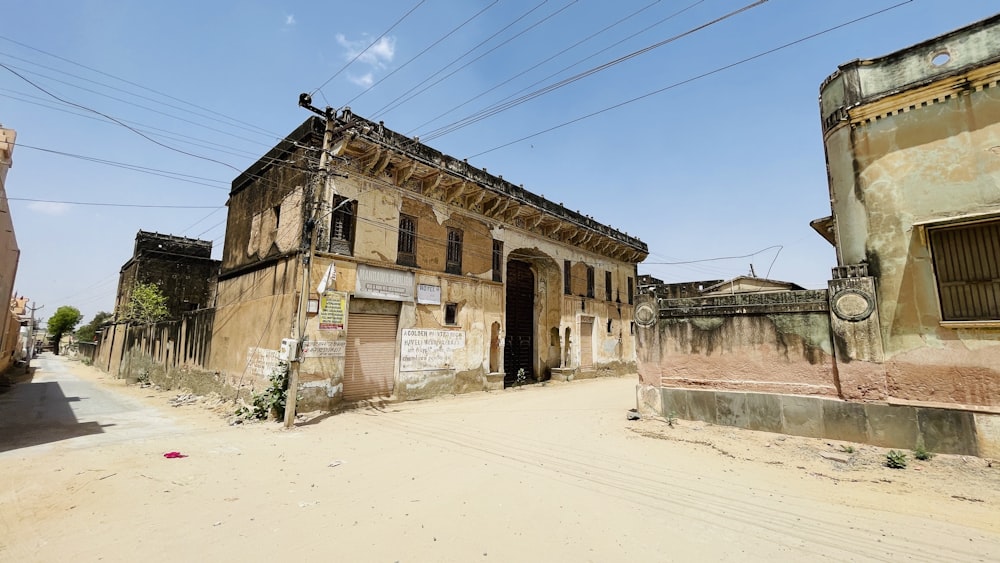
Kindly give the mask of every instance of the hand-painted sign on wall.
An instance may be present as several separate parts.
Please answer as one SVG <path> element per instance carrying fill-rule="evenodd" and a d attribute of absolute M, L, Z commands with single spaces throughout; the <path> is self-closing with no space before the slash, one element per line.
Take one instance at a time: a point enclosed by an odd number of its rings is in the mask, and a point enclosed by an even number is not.
<path fill-rule="evenodd" d="M 465 332 L 460 330 L 443 330 L 403 329 L 401 336 L 401 344 L 400 371 L 416 371 L 451 367 L 453 360 L 453 351 L 465 347 Z"/>
<path fill-rule="evenodd" d="M 344 323 L 346 307 L 347 294 L 343 292 L 331 291 L 323 293 L 320 300 L 319 323 L 319 330 L 323 331 L 338 330 L 344 330 Z"/>
<path fill-rule="evenodd" d="M 312 357 L 316 358 L 331 357 L 344 357 L 346 354 L 346 341 L 340 340 L 308 340 L 303 342 L 302 349 L 303 357 Z"/>
<path fill-rule="evenodd" d="M 427 284 L 417 284 L 417 304 L 441 304 L 441 287 Z"/>
<path fill-rule="evenodd" d="M 401 301 L 412 301 L 414 297 L 414 276 L 412 272 L 373 267 L 362 264 L 357 267 L 357 282 L 355 292 L 355 297 Z"/>
<path fill-rule="evenodd" d="M 275 371 L 279 364 L 279 351 L 251 346 L 248 350 L 247 361 L 247 370 L 249 373 L 259 377 L 264 377 L 268 376 Z"/>

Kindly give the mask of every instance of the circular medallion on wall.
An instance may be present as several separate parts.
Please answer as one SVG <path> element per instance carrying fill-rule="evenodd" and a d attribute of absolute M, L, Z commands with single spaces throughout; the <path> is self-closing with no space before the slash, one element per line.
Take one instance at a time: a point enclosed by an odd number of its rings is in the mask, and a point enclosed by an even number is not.
<path fill-rule="evenodd" d="M 867 319 L 873 313 L 875 305 L 873 297 L 866 292 L 852 288 L 848 288 L 839 291 L 834 295 L 831 301 L 831 305 L 834 313 L 843 320 L 848 321 L 859 321 Z"/>
<path fill-rule="evenodd" d="M 634 312 L 634 319 L 637 324 L 644 327 L 652 326 L 655 322 L 657 317 L 657 312 L 653 303 L 648 302 L 644 302 L 637 305 Z"/>

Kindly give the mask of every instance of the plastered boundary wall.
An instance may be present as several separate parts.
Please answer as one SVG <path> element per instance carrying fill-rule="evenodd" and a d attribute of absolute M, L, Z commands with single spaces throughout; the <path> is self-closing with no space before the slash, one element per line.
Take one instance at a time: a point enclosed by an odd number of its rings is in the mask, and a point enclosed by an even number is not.
<path fill-rule="evenodd" d="M 149 325 L 131 325 L 124 323 L 106 326 L 94 356 L 94 366 L 116 376 L 133 382 L 142 378 L 168 389 L 184 389 L 200 394 L 215 392 L 225 397 L 233 396 L 235 391 L 219 373 L 209 370 L 207 364 L 211 349 L 211 337 L 216 314 L 215 309 L 205 309 L 185 314 L 181 320 L 167 321 Z"/>
<path fill-rule="evenodd" d="M 1000 457 L 1000 416 L 994 414 L 915 406 L 848 402 L 830 398 L 747 392 L 667 388 L 639 385 L 637 389 L 637 403 L 642 411 L 707 423 L 791 435 L 862 443 L 891 448 L 913 449 L 921 445 L 931 452 L 989 457 Z"/>

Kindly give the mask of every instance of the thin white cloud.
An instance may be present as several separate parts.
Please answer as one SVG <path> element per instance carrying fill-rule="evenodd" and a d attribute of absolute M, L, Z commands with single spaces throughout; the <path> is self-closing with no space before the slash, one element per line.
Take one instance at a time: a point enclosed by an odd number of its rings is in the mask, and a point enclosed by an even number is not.
<path fill-rule="evenodd" d="M 365 74 L 360 76 L 348 74 L 348 79 L 353 83 L 359 86 L 367 88 L 371 86 L 374 82 L 373 72 L 369 72 Z"/>
<path fill-rule="evenodd" d="M 65 215 L 69 210 L 71 206 L 65 203 L 51 202 L 30 202 L 27 207 L 31 210 L 43 214 L 57 216 Z"/>
<path fill-rule="evenodd" d="M 369 47 L 370 41 L 367 37 L 355 41 L 349 40 L 342 34 L 336 34 L 335 39 L 345 50 L 344 59 L 350 61 L 357 57 L 357 61 L 364 63 L 375 68 L 383 68 L 393 60 L 395 52 L 395 37 L 383 37 Z"/>
<path fill-rule="evenodd" d="M 287 14 L 285 17 L 285 26 L 288 27 L 293 26 L 297 23 L 295 19 L 294 14 Z"/>

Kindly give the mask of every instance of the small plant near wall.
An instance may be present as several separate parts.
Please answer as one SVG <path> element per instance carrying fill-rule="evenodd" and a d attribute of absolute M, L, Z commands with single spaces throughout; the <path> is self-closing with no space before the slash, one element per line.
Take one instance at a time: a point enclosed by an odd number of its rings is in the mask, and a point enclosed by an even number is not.
<path fill-rule="evenodd" d="M 272 416 L 276 419 L 280 420 L 284 418 L 287 393 L 289 366 L 287 362 L 281 361 L 269 377 L 269 385 L 262 393 L 253 395 L 252 408 L 242 407 L 236 411 L 237 418 L 265 420 Z"/>
<path fill-rule="evenodd" d="M 856 451 L 854 447 L 850 445 L 841 445 L 840 447 L 843 453 L 853 454 Z"/>
<path fill-rule="evenodd" d="M 527 382 L 527 376 L 525 368 L 519 368 L 516 375 L 515 386 L 519 387 L 525 385 Z"/>
<path fill-rule="evenodd" d="M 918 460 L 925 461 L 929 460 L 934 457 L 934 454 L 926 450 L 926 449 L 922 444 L 919 445 L 913 450 L 914 458 Z"/>
<path fill-rule="evenodd" d="M 907 458 L 905 453 L 895 450 L 890 450 L 886 455 L 886 459 L 885 466 L 894 469 L 905 469 L 907 466 Z"/>
<path fill-rule="evenodd" d="M 673 428 L 678 422 L 677 413 L 674 411 L 670 411 L 665 418 L 667 423 L 669 427 Z"/>

